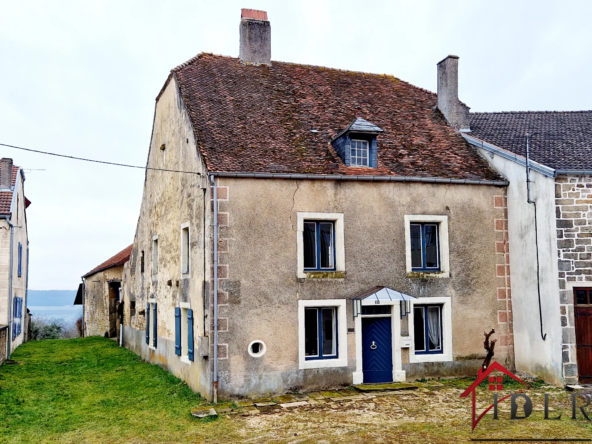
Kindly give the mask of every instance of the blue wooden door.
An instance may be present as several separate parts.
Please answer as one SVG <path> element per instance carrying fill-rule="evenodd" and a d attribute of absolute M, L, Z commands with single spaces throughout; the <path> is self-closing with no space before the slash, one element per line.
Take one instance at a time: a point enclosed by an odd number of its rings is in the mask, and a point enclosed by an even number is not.
<path fill-rule="evenodd" d="M 362 318 L 362 348 L 363 370 L 364 383 L 373 383 L 392 382 L 392 342 L 391 317 L 386 318 Z"/>

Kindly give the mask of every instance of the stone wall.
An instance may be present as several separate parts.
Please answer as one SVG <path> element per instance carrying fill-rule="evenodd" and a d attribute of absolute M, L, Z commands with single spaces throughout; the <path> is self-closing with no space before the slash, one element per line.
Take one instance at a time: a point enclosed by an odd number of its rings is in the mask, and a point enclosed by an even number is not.
<path fill-rule="evenodd" d="M 0 365 L 6 360 L 7 356 L 7 343 L 8 327 L 6 326 L 0 326 Z"/>
<path fill-rule="evenodd" d="M 110 301 L 109 294 L 109 282 L 113 280 L 122 280 L 123 272 L 123 266 L 111 268 L 94 274 L 85 278 L 85 331 L 87 336 L 102 336 L 109 335 L 110 327 L 110 317 L 116 317 L 116 311 L 114 305 L 114 300 Z M 109 308 L 111 303 L 112 307 L 111 314 Z"/>
<path fill-rule="evenodd" d="M 576 344 L 573 288 L 578 287 L 592 287 L 592 176 L 558 176 L 556 180 L 556 190 L 557 244 L 562 335 L 562 352 L 565 380 L 566 384 L 576 384 L 578 375 Z"/>

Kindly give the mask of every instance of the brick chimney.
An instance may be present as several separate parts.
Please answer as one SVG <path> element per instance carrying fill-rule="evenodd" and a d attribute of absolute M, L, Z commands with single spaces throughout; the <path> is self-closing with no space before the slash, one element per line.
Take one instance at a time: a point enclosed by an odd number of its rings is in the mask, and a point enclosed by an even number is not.
<path fill-rule="evenodd" d="M 469 130 L 469 107 L 460 101 L 458 95 L 458 63 L 459 57 L 454 55 L 450 55 L 438 63 L 438 80 L 437 95 L 438 99 L 437 106 L 444 116 L 449 125 L 458 130 Z"/>
<path fill-rule="evenodd" d="M 10 158 L 1 158 L 0 175 L 0 189 L 10 189 L 12 186 L 12 174 L 13 160 Z"/>
<path fill-rule="evenodd" d="M 263 64 L 271 65 L 271 28 L 267 16 L 267 12 L 249 9 L 241 9 L 240 37 L 240 46 L 239 57 L 243 63 L 258 65 Z"/>

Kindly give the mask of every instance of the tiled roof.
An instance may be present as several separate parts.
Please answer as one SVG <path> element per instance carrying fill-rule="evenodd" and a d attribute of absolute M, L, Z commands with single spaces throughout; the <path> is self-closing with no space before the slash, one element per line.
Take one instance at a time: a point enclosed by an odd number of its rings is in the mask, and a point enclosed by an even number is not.
<path fill-rule="evenodd" d="M 178 82 L 183 100 L 189 111 L 200 151 L 210 172 L 284 173 L 336 175 L 380 175 L 497 180 L 501 179 L 462 137 L 446 124 L 441 114 L 435 110 L 437 95 L 387 75 L 378 75 L 278 62 L 259 66 L 241 64 L 239 59 L 208 54 L 201 54 L 172 71 Z M 378 137 L 378 169 L 346 167 L 329 142 L 358 116 L 385 130 Z"/>
<path fill-rule="evenodd" d="M 530 141 L 530 159 L 554 169 L 570 169 L 575 170 L 592 169 L 592 111 L 576 111 L 574 112 L 511 112 L 489 113 L 471 113 L 470 125 L 471 129 L 470 135 L 522 156 L 526 156 L 526 142 L 525 135 L 529 133 L 533 134 Z"/>
<path fill-rule="evenodd" d="M 101 271 L 114 267 L 121 266 L 129 261 L 133 245 L 132 244 L 117 254 L 93 269 L 81 277 L 85 278 Z"/>
<path fill-rule="evenodd" d="M 0 191 L 0 214 L 10 214 L 13 191 Z M 13 188 L 16 184 L 16 181 L 19 169 L 19 167 L 13 165 L 12 170 L 12 184 Z M 1 180 L 1 168 L 0 170 L 0 182 Z"/>

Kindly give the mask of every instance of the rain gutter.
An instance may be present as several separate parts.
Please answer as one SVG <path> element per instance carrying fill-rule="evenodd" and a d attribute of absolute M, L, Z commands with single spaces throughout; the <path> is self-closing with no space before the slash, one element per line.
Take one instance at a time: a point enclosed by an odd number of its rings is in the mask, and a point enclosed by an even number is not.
<path fill-rule="evenodd" d="M 503 180 L 487 180 L 465 179 L 456 179 L 432 177 L 387 176 L 332 175 L 293 174 L 257 173 L 235 172 L 237 173 L 225 172 L 215 172 L 209 174 L 213 177 L 245 178 L 266 179 L 308 180 L 358 181 L 385 182 L 407 182 L 430 183 L 477 185 L 504 186 L 508 186 L 510 182 Z"/>

